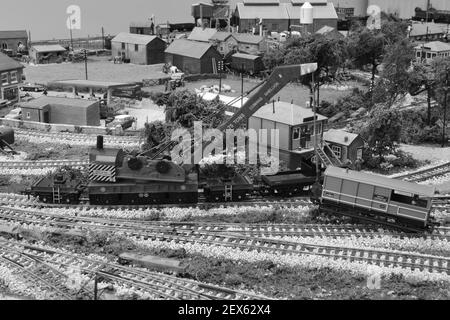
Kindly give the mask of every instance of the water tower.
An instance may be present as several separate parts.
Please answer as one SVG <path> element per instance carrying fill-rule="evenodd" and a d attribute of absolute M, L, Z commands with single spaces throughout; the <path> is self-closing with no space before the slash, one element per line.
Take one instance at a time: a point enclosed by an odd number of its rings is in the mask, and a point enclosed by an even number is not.
<path fill-rule="evenodd" d="M 306 2 L 301 6 L 300 11 L 300 20 L 301 32 L 304 34 L 308 32 L 314 32 L 314 23 L 313 12 L 314 8 L 313 7 L 309 2 Z"/>

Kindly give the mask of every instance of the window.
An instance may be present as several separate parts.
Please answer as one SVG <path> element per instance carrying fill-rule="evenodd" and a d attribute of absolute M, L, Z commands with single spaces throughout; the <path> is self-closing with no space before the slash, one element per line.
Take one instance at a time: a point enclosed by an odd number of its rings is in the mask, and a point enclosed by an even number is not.
<path fill-rule="evenodd" d="M 135 44 L 135 51 L 138 52 L 139 50 L 139 45 L 137 44 Z"/>
<path fill-rule="evenodd" d="M 8 84 L 8 74 L 6 73 L 2 73 L 1 76 L 1 84 L 3 85 Z"/>
<path fill-rule="evenodd" d="M 125 50 L 125 43 L 122 43 L 122 49 Z"/>
<path fill-rule="evenodd" d="M 11 81 L 11 83 L 15 83 L 18 82 L 17 76 L 17 72 L 15 71 L 14 71 L 10 73 Z"/>
<path fill-rule="evenodd" d="M 416 53 L 416 56 L 420 58 L 421 54 L 418 50 Z"/>
<path fill-rule="evenodd" d="M 332 146 L 332 150 L 333 152 L 336 156 L 337 157 L 340 159 L 342 154 L 342 148 L 338 146 Z"/>
<path fill-rule="evenodd" d="M 31 117 L 30 112 L 27 112 L 26 115 L 27 119 L 30 119 Z"/>
<path fill-rule="evenodd" d="M 357 159 L 361 160 L 363 157 L 363 149 L 359 148 L 361 149 L 357 149 Z"/>
<path fill-rule="evenodd" d="M 300 128 L 297 128 L 293 129 L 293 140 L 299 140 L 300 138 Z"/>
<path fill-rule="evenodd" d="M 322 123 L 317 123 L 316 126 L 316 135 L 321 135 L 322 133 Z"/>
<path fill-rule="evenodd" d="M 431 58 L 431 53 L 428 52 L 426 55 L 426 56 L 428 59 Z"/>
<path fill-rule="evenodd" d="M 428 201 L 424 199 L 420 199 L 418 195 L 415 195 L 408 193 L 401 192 L 393 190 L 391 196 L 391 201 L 397 202 L 410 205 L 426 208 L 428 204 Z"/>

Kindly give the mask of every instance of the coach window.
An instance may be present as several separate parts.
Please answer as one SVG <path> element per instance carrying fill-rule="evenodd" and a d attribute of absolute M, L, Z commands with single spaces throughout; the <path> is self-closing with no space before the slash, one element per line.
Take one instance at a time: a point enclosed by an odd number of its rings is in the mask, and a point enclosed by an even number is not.
<path fill-rule="evenodd" d="M 391 201 L 397 202 L 410 205 L 426 208 L 428 203 L 427 200 L 421 199 L 420 199 L 418 195 L 416 195 L 405 193 L 400 192 L 393 190 L 391 196 Z"/>

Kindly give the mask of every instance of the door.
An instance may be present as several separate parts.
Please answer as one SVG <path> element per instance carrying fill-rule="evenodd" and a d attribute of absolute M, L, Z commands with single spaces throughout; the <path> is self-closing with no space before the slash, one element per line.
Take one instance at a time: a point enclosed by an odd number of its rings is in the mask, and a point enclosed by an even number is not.
<path fill-rule="evenodd" d="M 43 123 L 50 123 L 49 118 L 49 111 L 44 111 L 43 116 Z"/>

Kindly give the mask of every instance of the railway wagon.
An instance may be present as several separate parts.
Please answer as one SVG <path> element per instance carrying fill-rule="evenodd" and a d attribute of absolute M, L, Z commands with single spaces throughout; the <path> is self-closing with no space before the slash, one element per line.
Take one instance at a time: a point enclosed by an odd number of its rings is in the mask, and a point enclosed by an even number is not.
<path fill-rule="evenodd" d="M 325 173 L 321 201 L 321 208 L 332 213 L 337 213 L 354 217 L 359 217 L 363 216 L 369 219 L 375 219 L 380 222 L 383 221 L 387 224 L 392 224 L 398 226 L 409 226 L 413 229 L 424 229 L 430 227 L 430 214 L 432 206 L 432 199 L 435 193 L 436 188 L 388 178 L 376 175 L 367 174 L 335 167 L 328 167 Z"/>
<path fill-rule="evenodd" d="M 247 176 L 237 175 L 231 179 L 211 178 L 207 179 L 206 183 L 204 187 L 204 193 L 205 199 L 209 202 L 217 202 L 236 201 L 240 201 L 245 199 L 253 192 L 254 188 L 252 183 Z"/>
<path fill-rule="evenodd" d="M 270 176 L 261 176 L 262 180 L 265 186 L 264 190 L 266 194 L 270 194 L 274 196 L 287 196 L 287 197 L 299 195 L 309 194 L 311 187 L 316 181 L 316 176 L 314 175 L 307 176 L 301 172 L 291 171 L 283 172 L 276 175 Z"/>

